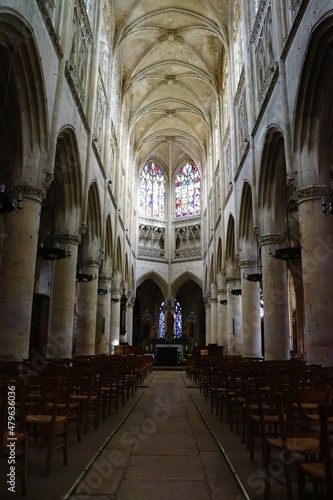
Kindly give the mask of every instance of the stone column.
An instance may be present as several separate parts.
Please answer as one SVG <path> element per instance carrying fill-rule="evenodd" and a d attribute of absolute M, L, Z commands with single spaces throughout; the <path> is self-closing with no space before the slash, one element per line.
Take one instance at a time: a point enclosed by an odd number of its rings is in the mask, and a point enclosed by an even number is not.
<path fill-rule="evenodd" d="M 216 285 L 217 284 L 213 283 L 210 288 L 211 290 L 211 343 L 216 344 L 218 344 L 218 313 L 217 294 L 217 290 Z"/>
<path fill-rule="evenodd" d="M 114 354 L 114 346 L 119 345 L 120 325 L 120 303 L 121 291 L 118 287 L 112 290 L 111 305 L 111 315 L 110 338 L 110 354 Z"/>
<path fill-rule="evenodd" d="M 111 311 L 111 276 L 99 276 L 98 287 L 97 303 L 96 326 L 96 348 L 95 350 L 96 354 L 109 354 L 110 344 L 110 333 Z"/>
<path fill-rule="evenodd" d="M 333 344 L 332 339 L 333 311 L 332 303 L 333 291 L 333 268 L 332 264 L 333 248 L 333 215 L 325 216 L 322 212 L 320 199 L 324 188 L 316 187 L 300 190 L 296 196 L 298 207 L 301 240 L 304 299 L 304 330 L 307 354 L 307 362 L 319 364 L 326 366 L 333 366 Z"/>
<path fill-rule="evenodd" d="M 228 345 L 228 355 L 238 355 L 242 354 L 242 346 L 243 342 L 242 333 L 242 324 L 241 295 L 236 295 L 232 292 L 236 290 L 241 290 L 240 286 L 240 282 L 239 278 L 233 277 L 226 278 L 227 286 L 227 323 Z"/>
<path fill-rule="evenodd" d="M 92 281 L 79 283 L 78 316 L 78 333 L 76 345 L 76 354 L 83 355 L 95 355 L 96 322 L 97 302 L 97 295 L 98 281 L 97 277 L 100 261 L 91 258 L 83 261 L 83 273 L 90 274 L 95 278 Z"/>
<path fill-rule="evenodd" d="M 243 348 L 242 352 L 243 356 L 252 357 L 260 357 L 262 353 L 261 346 L 261 330 L 260 307 L 260 282 L 252 282 L 246 279 L 248 274 L 258 273 L 256 267 L 258 263 L 254 260 L 243 260 L 240 262 L 241 272 L 242 306 L 242 320 L 243 342 Z"/>
<path fill-rule="evenodd" d="M 76 283 L 76 268 L 78 248 L 80 236 L 65 234 L 56 236 L 61 248 L 70 251 L 70 257 L 68 258 L 53 261 L 50 300 L 50 305 L 48 331 L 47 358 L 72 358 L 73 329 Z"/>
<path fill-rule="evenodd" d="M 283 242 L 284 238 L 280 235 L 269 234 L 259 237 L 259 243 L 261 247 L 262 273 L 263 279 L 264 319 L 264 356 L 266 360 L 285 360 L 290 358 L 289 331 L 288 310 L 287 275 L 286 262 L 274 258 L 271 254 L 275 251 L 275 247 Z"/>
<path fill-rule="evenodd" d="M 0 302 L 0 337 L 2 357 L 14 360 L 21 360 L 29 356 L 29 346 L 36 260 L 41 205 L 44 191 L 39 189 L 25 186 L 19 189 L 23 196 L 23 209 L 19 212 L 12 212 L 3 216 L 5 220 L 4 224 L 5 232 L 3 243 L 1 271 Z"/>
<path fill-rule="evenodd" d="M 211 342 L 211 307 L 210 298 L 208 298 L 205 303 L 205 307 L 206 325 L 206 345 L 210 344 Z"/>
<path fill-rule="evenodd" d="M 127 305 L 127 318 L 126 322 L 127 326 L 126 339 L 129 345 L 133 345 L 133 307 L 134 301 L 130 299 L 130 295 Z"/>
<path fill-rule="evenodd" d="M 227 289 L 219 289 L 217 297 L 218 297 L 218 344 L 223 346 L 223 353 L 226 354 L 228 346 L 227 323 Z"/>

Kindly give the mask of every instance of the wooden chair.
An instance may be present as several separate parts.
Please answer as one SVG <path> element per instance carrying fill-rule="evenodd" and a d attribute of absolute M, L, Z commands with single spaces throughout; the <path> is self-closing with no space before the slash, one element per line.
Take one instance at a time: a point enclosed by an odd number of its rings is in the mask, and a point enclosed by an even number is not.
<path fill-rule="evenodd" d="M 327 403 L 330 395 L 329 391 L 321 391 L 310 389 L 299 389 L 301 390 L 281 392 L 276 393 L 276 405 L 279 421 L 279 436 L 267 438 L 265 444 L 265 459 L 264 468 L 267 475 L 265 483 L 265 499 L 270 499 L 270 488 L 271 482 L 275 480 L 286 485 L 287 495 L 288 500 L 293 500 L 292 473 L 292 466 L 300 461 L 304 461 L 318 457 L 320 452 L 319 432 L 314 428 L 313 423 L 307 416 L 306 406 L 323 403 Z M 271 465 L 272 460 L 278 461 L 281 465 L 280 472 L 273 475 L 273 469 Z M 284 470 L 284 484 L 281 476 L 281 470 Z"/>
<path fill-rule="evenodd" d="M 89 421 L 91 417 L 94 419 L 94 425 L 97 430 L 99 421 L 100 390 L 99 379 L 96 378 L 95 368 L 94 366 L 80 365 L 74 365 L 72 369 L 73 379 L 73 387 L 70 401 L 80 405 L 80 414 L 83 419 L 83 432 L 86 433 L 88 432 Z"/>
<path fill-rule="evenodd" d="M 292 386 L 292 378 L 284 373 L 270 374 L 264 377 L 261 376 L 255 379 L 256 391 L 256 406 L 259 411 L 253 411 L 250 417 L 249 426 L 250 426 L 249 439 L 250 459 L 254 460 L 255 442 L 255 436 L 261 436 L 263 464 L 266 464 L 266 442 L 268 438 L 277 436 L 279 419 L 276 404 L 275 395 L 278 391 L 283 392 L 289 390 Z"/>
<path fill-rule="evenodd" d="M 62 380 L 61 389 L 58 405 L 59 412 L 65 415 L 68 414 L 69 422 L 68 431 L 75 430 L 77 437 L 77 441 L 81 443 L 81 434 L 80 427 L 81 421 L 80 404 L 71 400 L 71 396 L 73 392 L 73 386 L 74 382 L 72 369 L 67 364 L 67 367 L 63 366 L 60 364 L 53 364 L 47 367 L 43 370 L 42 374 L 51 377 L 56 377 L 60 376 Z M 52 406 L 50 402 L 48 406 Z"/>
<path fill-rule="evenodd" d="M 7 477 L 10 481 L 10 466 L 15 465 L 15 472 L 14 477 L 21 475 L 21 487 L 23 496 L 27 495 L 27 481 L 28 459 L 28 435 L 25 424 L 25 416 L 24 412 L 25 406 L 23 398 L 23 380 L 21 376 L 17 376 L 14 381 L 13 377 L 5 384 L 0 386 L 0 465 L 5 457 L 7 466 L 4 470 Z M 13 493 L 15 490 L 15 481 L 13 486 L 9 485 L 14 488 Z"/>
<path fill-rule="evenodd" d="M 320 498 L 324 498 L 330 500 L 333 498 L 333 464 L 331 456 L 332 441 L 331 438 L 333 430 L 333 405 L 319 405 L 318 410 L 320 426 L 320 450 L 321 462 L 303 463 L 299 464 L 298 487 L 298 495 L 299 499 L 304 498 L 305 492 L 305 480 L 307 479 L 313 483 L 312 493 L 317 496 L 320 494 Z"/>
<path fill-rule="evenodd" d="M 34 428 L 31 434 L 35 434 L 35 439 L 41 438 L 43 444 L 47 443 L 47 453 L 45 469 L 45 474 L 47 477 L 50 473 L 53 451 L 57 449 L 62 449 L 64 466 L 68 464 L 68 420 L 69 422 L 68 412 L 61 414 L 58 406 L 59 402 L 62 381 L 61 377 L 51 377 L 40 375 L 38 376 L 30 376 L 26 387 L 25 398 L 27 411 L 26 420 L 27 430 Z"/>

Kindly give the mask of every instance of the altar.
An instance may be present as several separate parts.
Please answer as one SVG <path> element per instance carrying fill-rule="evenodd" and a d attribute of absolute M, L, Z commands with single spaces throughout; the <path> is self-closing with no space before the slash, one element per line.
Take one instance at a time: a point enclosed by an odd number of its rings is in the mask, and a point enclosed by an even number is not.
<path fill-rule="evenodd" d="M 157 364 L 162 365 L 177 365 L 178 363 L 178 347 L 176 346 L 156 346 L 156 360 Z"/>
<path fill-rule="evenodd" d="M 178 354 L 181 353 L 186 352 L 188 348 L 188 342 L 184 339 L 174 339 L 173 341 L 169 342 L 163 339 L 154 339 L 150 341 L 150 350 L 154 354 L 157 364 L 162 365 L 168 365 L 173 366 L 178 364 Z"/>

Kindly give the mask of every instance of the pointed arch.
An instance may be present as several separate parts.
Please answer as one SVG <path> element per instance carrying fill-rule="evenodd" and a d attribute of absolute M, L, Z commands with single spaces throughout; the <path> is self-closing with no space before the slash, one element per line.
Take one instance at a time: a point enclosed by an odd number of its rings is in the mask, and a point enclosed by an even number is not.
<path fill-rule="evenodd" d="M 227 228 L 226 239 L 226 261 L 233 262 L 235 257 L 235 223 L 233 215 L 230 214 Z"/>
<path fill-rule="evenodd" d="M 172 284 L 171 288 L 172 290 L 172 295 L 175 297 L 179 289 L 186 281 L 191 280 L 195 282 L 201 289 L 202 291 L 202 282 L 200 278 L 193 273 L 188 271 L 186 271 L 176 278 Z"/>
<path fill-rule="evenodd" d="M 149 279 L 153 281 L 158 285 L 161 290 L 164 297 L 167 297 L 168 284 L 167 283 L 159 274 L 154 271 L 152 271 L 142 275 L 137 281 L 136 284 L 136 288 L 138 288 L 141 284 Z"/>
<path fill-rule="evenodd" d="M 299 88 L 295 113 L 294 140 L 294 151 L 303 151 L 307 157 L 311 156 L 313 172 L 315 177 L 312 182 L 319 182 L 329 185 L 331 173 L 333 142 L 333 91 L 332 87 L 333 75 L 332 53 L 333 35 L 333 16 L 329 15 L 312 29 L 302 70 L 299 76 Z"/>

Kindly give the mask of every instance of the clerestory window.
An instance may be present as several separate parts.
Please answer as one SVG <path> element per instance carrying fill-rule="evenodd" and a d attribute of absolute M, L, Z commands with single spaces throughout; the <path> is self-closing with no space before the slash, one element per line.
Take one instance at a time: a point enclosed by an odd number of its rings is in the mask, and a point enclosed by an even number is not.
<path fill-rule="evenodd" d="M 180 218 L 200 215 L 200 204 L 201 188 L 200 175 L 197 168 L 194 164 L 188 163 L 180 168 L 175 179 L 175 217 Z"/>
<path fill-rule="evenodd" d="M 165 214 L 165 179 L 161 168 L 153 163 L 148 163 L 143 168 L 141 172 L 140 181 L 139 206 L 139 212 L 142 216 L 158 218 L 164 218 Z"/>

